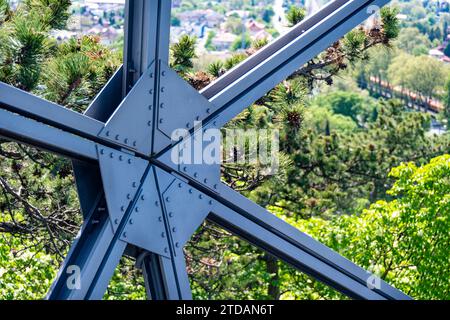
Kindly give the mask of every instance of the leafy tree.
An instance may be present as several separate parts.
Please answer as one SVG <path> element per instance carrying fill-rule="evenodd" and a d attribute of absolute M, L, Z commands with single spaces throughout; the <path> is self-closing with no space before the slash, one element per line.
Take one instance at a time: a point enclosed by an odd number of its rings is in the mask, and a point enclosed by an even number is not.
<path fill-rule="evenodd" d="M 449 252 L 450 202 L 450 156 L 446 155 L 434 159 L 423 167 L 418 167 L 411 163 L 404 163 L 391 171 L 390 176 L 396 180 L 389 193 L 395 199 L 388 201 L 379 201 L 359 215 L 344 215 L 326 219 L 317 217 L 306 220 L 296 218 L 279 207 L 268 207 L 276 214 L 300 229 L 409 295 L 416 299 L 449 299 L 448 281 L 450 269 L 448 267 Z M 341 294 L 279 262 L 275 273 L 270 273 L 266 267 L 268 260 L 263 254 L 238 242 L 238 245 L 222 247 L 224 263 L 209 269 L 209 279 L 194 283 L 193 288 L 196 297 L 204 299 L 262 299 L 273 298 L 268 293 L 268 280 L 274 281 L 278 287 L 281 299 L 340 299 L 344 298 Z M 219 242 L 237 241 L 231 237 L 224 236 Z M 198 272 L 204 276 L 204 271 Z"/>
<path fill-rule="evenodd" d="M 357 93 L 345 92 L 341 91 L 337 91 L 329 94 L 319 96 L 315 102 L 320 106 L 330 107 L 333 113 L 343 115 L 349 117 L 357 124 L 363 124 L 376 107 L 375 103 L 372 99 L 363 97 L 361 94 Z"/>
<path fill-rule="evenodd" d="M 427 52 L 431 47 L 431 42 L 426 35 L 422 34 L 417 28 L 409 27 L 411 28 L 404 28 L 400 34 L 396 42 L 397 46 L 401 49 L 405 51 L 410 54 L 419 55 L 417 54 L 423 47 Z"/>

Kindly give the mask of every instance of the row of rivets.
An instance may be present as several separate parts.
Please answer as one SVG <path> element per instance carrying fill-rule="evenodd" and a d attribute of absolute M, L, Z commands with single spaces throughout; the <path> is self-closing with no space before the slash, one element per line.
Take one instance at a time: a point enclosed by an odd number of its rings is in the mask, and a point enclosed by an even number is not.
<path fill-rule="evenodd" d="M 117 158 L 120 162 L 124 161 L 126 158 L 126 160 L 128 164 L 132 164 L 132 162 L 131 158 L 129 158 L 121 154 L 119 154 L 119 156 Z M 109 154 L 109 158 L 114 159 L 115 159 L 116 154 L 114 152 L 110 152 Z M 120 208 L 120 212 L 124 213 L 126 210 L 126 206 L 124 205 L 123 204 Z M 101 150 L 100 148 L 100 153 L 101 155 L 105 155 L 106 154 L 106 150 L 102 148 Z M 131 200 L 132 197 L 130 193 L 128 193 L 126 197 L 128 199 L 126 200 Z M 114 224 L 117 225 L 120 223 L 119 219 L 114 219 Z M 135 188 L 137 187 L 137 183 L 135 182 L 132 183 L 133 188 Z"/>

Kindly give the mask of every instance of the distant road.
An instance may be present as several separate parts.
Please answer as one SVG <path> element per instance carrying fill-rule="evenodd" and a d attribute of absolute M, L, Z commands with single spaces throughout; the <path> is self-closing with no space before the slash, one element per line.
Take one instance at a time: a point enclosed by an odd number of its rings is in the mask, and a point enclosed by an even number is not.
<path fill-rule="evenodd" d="M 283 0 L 274 0 L 274 4 L 273 7 L 275 14 L 273 17 L 273 24 L 275 29 L 281 34 L 282 34 L 289 30 L 288 23 L 285 17 L 285 10 L 283 6 Z"/>

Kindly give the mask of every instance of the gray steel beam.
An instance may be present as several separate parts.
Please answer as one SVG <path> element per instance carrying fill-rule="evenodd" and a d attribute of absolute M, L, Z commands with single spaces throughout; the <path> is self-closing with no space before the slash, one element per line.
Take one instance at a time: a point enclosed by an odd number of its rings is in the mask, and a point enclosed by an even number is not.
<path fill-rule="evenodd" d="M 75 240 L 48 294 L 47 299 L 56 300 L 97 300 L 102 299 L 107 287 L 107 285 L 126 247 L 126 243 L 118 239 L 117 235 L 114 234 L 108 215 L 105 214 L 106 208 L 106 204 L 104 198 L 97 199 L 98 203 L 97 209 L 86 219 L 79 234 Z"/>
<path fill-rule="evenodd" d="M 380 8 L 390 0 L 335 0 L 311 17 L 298 25 L 289 32 L 236 67 L 200 92 L 217 108 L 213 114 L 207 117 L 206 122 L 214 120 L 220 128 L 242 111 L 277 85 L 310 60 L 319 54 L 335 41 L 343 36 L 353 28 L 373 14 L 372 10 L 375 6 Z"/>
<path fill-rule="evenodd" d="M 168 57 L 171 1 L 167 0 L 128 0 L 124 67 L 117 72 L 87 110 L 87 116 L 78 114 L 4 84 L 0 84 L 0 135 L 76 159 L 74 165 L 84 213 L 86 218 L 83 227 L 68 256 L 49 295 L 50 299 L 101 299 L 116 266 L 129 243 L 157 253 L 145 253 L 142 263 L 148 295 L 155 299 L 190 299 L 191 295 L 182 246 L 210 211 L 209 218 L 252 243 L 351 297 L 371 299 L 405 299 L 410 298 L 383 282 L 380 288 L 370 289 L 367 285 L 369 274 L 346 259 L 277 218 L 239 194 L 220 184 L 219 190 L 213 185 L 213 190 L 197 180 L 195 176 L 210 177 L 207 166 L 197 168 L 193 178 L 181 172 L 177 175 L 165 156 L 151 159 L 149 152 L 170 151 L 170 144 L 155 134 L 155 121 L 165 120 L 159 112 L 160 94 L 164 89 L 159 80 L 170 72 L 162 67 L 168 64 Z M 220 127 L 245 108 L 372 13 L 368 9 L 375 5 L 382 6 L 386 0 L 336 0 L 318 13 L 202 91 L 209 101 L 198 102 L 191 92 L 181 94 L 203 107 L 196 111 L 193 119 L 206 120 L 208 127 Z M 136 105 L 144 109 L 139 115 L 139 130 L 144 126 L 142 137 L 148 136 L 151 148 L 142 141 L 139 148 L 129 147 L 127 116 Z M 80 269 L 81 288 L 71 288 L 68 281 L 72 279 L 69 270 L 72 266 Z M 145 76 L 139 87 L 121 103 L 121 108 L 116 109 L 121 97 L 118 88 L 122 87 L 122 98 Z M 114 135 L 108 134 L 103 122 L 108 118 L 108 123 L 120 123 Z M 149 201 L 159 208 L 142 216 L 139 206 L 147 207 Z M 166 99 L 174 112 L 182 99 Z M 192 120 L 189 114 L 182 114 L 183 121 L 190 128 Z M 100 159 L 102 171 L 88 163 Z M 179 123 L 174 121 L 168 127 L 162 126 L 162 131 L 169 131 Z M 181 83 L 177 82 L 170 94 L 178 94 Z M 143 252 L 129 245 L 127 252 Z M 93 187 L 87 187 L 91 178 L 96 179 Z M 97 156 L 97 143 L 104 144 L 98 151 L 101 156 Z M 146 160 L 158 165 L 159 169 L 152 166 Z M 157 173 L 154 184 L 152 174 Z M 155 140 L 159 145 L 155 151 Z"/>
<path fill-rule="evenodd" d="M 103 123 L 81 114 L 62 107 L 58 105 L 6 84 L 0 82 L 0 108 L 2 108 L 19 114 L 56 128 L 78 135 L 85 137 L 91 140 L 96 139 L 98 134 L 104 125 Z"/>

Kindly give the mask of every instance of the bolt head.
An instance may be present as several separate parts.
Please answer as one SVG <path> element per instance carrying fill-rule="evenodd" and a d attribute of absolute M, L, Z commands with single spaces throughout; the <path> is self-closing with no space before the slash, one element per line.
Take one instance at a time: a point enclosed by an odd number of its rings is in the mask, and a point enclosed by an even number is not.
<path fill-rule="evenodd" d="M 125 231 L 123 234 L 124 239 L 125 238 L 127 237 L 127 233 Z"/>
<path fill-rule="evenodd" d="M 115 219 L 114 222 L 116 225 L 119 223 L 118 219 Z"/>

